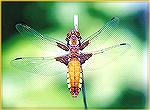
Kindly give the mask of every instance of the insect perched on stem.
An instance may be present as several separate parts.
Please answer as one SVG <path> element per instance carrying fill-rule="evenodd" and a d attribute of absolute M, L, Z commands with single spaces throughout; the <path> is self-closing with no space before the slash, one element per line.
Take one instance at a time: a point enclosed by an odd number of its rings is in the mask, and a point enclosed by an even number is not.
<path fill-rule="evenodd" d="M 88 60 L 94 58 L 94 56 L 100 55 L 102 56 L 106 54 L 111 54 L 115 53 L 117 59 L 117 57 L 122 54 L 126 52 L 130 46 L 129 44 L 125 43 L 123 43 L 111 46 L 103 49 L 99 49 L 99 48 L 95 51 L 83 52 L 84 49 L 95 40 L 100 39 L 100 41 L 102 40 L 103 36 L 100 35 L 102 34 L 109 33 L 115 24 L 117 24 L 120 18 L 114 17 L 110 20 L 101 28 L 93 34 L 85 39 L 83 41 L 82 39 L 79 31 L 78 30 L 78 15 L 74 15 L 74 29 L 69 32 L 68 33 L 66 39 L 66 43 L 60 41 L 50 37 L 45 36 L 36 31 L 32 28 L 24 24 L 18 24 L 16 25 L 16 29 L 25 37 L 29 39 L 32 39 L 33 42 L 39 40 L 40 44 L 47 45 L 53 45 L 58 47 L 68 52 L 67 54 L 59 56 L 53 57 L 20 57 L 15 59 L 10 62 L 13 66 L 26 71 L 36 73 L 44 74 L 55 75 L 55 72 L 51 72 L 52 69 L 53 71 L 53 66 L 55 62 L 59 62 L 64 64 L 68 68 L 67 75 L 67 84 L 72 97 L 77 97 L 82 87 L 82 89 L 84 105 L 85 110 L 87 108 L 86 99 L 86 95 L 84 81 L 82 65 Z M 86 62 L 89 63 L 91 62 Z"/>

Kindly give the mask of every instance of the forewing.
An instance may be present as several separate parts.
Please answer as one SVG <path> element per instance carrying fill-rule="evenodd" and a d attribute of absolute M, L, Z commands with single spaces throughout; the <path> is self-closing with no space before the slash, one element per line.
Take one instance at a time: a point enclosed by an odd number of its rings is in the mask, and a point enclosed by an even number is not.
<path fill-rule="evenodd" d="M 90 45 L 89 45 L 84 49 L 87 50 L 88 50 L 89 46 L 91 48 L 96 48 L 105 43 L 108 39 L 112 38 L 113 33 L 117 30 L 117 27 L 119 22 L 119 18 L 118 17 L 114 17 L 110 20 L 103 26 L 97 31 L 88 37 L 84 40 L 83 39 L 82 44 L 87 41 L 89 41 Z"/>
<path fill-rule="evenodd" d="M 83 67 L 83 71 L 91 71 L 101 69 L 103 67 L 104 67 L 111 62 L 112 62 L 120 57 L 125 53 L 128 51 L 131 46 L 130 45 L 126 43 L 121 43 L 123 44 L 119 44 L 115 45 L 102 49 L 95 51 L 88 52 L 87 54 L 90 53 L 92 53 L 92 57 L 88 60 L 82 65 Z"/>
<path fill-rule="evenodd" d="M 20 58 L 17 58 L 11 61 L 11 65 L 16 68 L 20 70 L 25 71 L 31 73 L 33 73 L 41 75 L 54 76 L 59 74 L 66 73 L 67 69 L 66 71 L 67 67 L 65 65 L 57 61 L 56 61 L 54 57 L 53 58 L 51 57 L 24 57 Z"/>
<path fill-rule="evenodd" d="M 18 24 L 17 23 L 16 28 L 19 32 L 20 34 L 21 32 L 22 37 L 25 37 L 25 39 L 29 39 L 31 42 L 35 44 L 39 47 L 45 50 L 48 50 L 49 51 L 52 46 L 55 46 L 56 48 L 57 44 L 58 43 L 62 44 L 66 46 L 66 44 L 60 41 L 55 39 L 56 38 L 49 37 L 41 34 L 32 28 L 24 24 Z"/>

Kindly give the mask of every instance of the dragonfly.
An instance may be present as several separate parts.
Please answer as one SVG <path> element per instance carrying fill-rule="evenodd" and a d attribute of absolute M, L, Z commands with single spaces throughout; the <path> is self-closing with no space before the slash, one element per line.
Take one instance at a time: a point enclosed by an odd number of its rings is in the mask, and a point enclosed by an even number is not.
<path fill-rule="evenodd" d="M 127 43 L 120 43 L 115 45 L 100 49 L 99 45 L 97 49 L 98 50 L 93 50 L 86 52 L 85 49 L 92 44 L 92 42 L 98 41 L 102 41 L 102 43 L 109 38 L 113 29 L 118 23 L 119 22 L 119 18 L 118 17 L 114 17 L 107 21 L 105 25 L 104 25 L 99 29 L 95 32 L 86 38 L 82 40 L 82 38 L 78 29 L 78 15 L 74 15 L 74 29 L 68 32 L 66 38 L 65 37 L 66 43 L 63 42 L 52 37 L 47 36 L 42 34 L 34 29 L 25 24 L 16 24 L 16 28 L 21 35 L 27 39 L 29 39 L 33 42 L 38 43 L 45 46 L 48 45 L 50 49 L 50 46 L 54 46 L 61 49 L 66 52 L 66 53 L 67 54 L 50 57 L 19 57 L 12 60 L 11 63 L 13 66 L 24 71 L 30 72 L 31 73 L 35 73 L 47 75 L 53 75 L 51 76 L 58 74 L 52 69 L 61 69 L 58 67 L 59 68 L 54 67 L 54 63 L 58 62 L 64 65 L 67 69 L 67 83 L 69 90 L 70 93 L 73 98 L 76 98 L 81 90 L 82 89 L 83 100 L 84 104 L 84 109 L 87 109 L 86 94 L 84 77 L 83 70 L 86 70 L 86 62 L 92 69 L 91 63 L 87 61 L 91 59 L 92 59 L 96 56 L 98 56 L 97 58 L 103 57 L 104 56 L 108 54 L 109 55 L 115 54 L 116 55 L 110 58 L 105 58 L 111 61 L 116 58 L 117 58 L 126 52 L 130 47 L 131 46 Z M 97 62 L 92 62 L 95 63 Z M 85 68 L 82 67 L 84 66 Z"/>

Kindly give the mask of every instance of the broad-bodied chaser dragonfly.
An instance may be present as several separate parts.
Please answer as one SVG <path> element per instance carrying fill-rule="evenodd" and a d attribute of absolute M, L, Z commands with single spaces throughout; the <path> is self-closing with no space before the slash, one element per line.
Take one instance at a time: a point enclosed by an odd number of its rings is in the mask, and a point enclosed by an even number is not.
<path fill-rule="evenodd" d="M 68 32 L 67 35 L 66 39 L 66 43 L 63 42 L 50 37 L 45 36 L 36 31 L 32 28 L 24 24 L 18 24 L 17 23 L 16 28 L 22 35 L 28 39 L 32 39 L 32 41 L 37 41 L 37 39 L 39 43 L 43 45 L 54 45 L 57 47 L 62 49 L 68 53 L 60 56 L 52 57 L 18 57 L 11 61 L 11 64 L 15 67 L 24 70 L 28 72 L 43 74 L 55 75 L 55 72 L 51 72 L 52 68 L 53 70 L 53 62 L 59 62 L 65 64 L 67 69 L 68 67 L 67 76 L 67 84 L 72 97 L 77 97 L 82 87 L 82 89 L 84 105 L 85 110 L 87 107 L 86 100 L 85 87 L 84 83 L 83 70 L 84 68 L 82 69 L 84 63 L 89 63 L 90 66 L 90 62 L 85 62 L 88 60 L 94 58 L 94 57 L 99 55 L 98 59 L 99 58 L 104 55 L 106 54 L 110 54 L 110 55 L 115 53 L 115 59 L 116 58 L 127 51 L 125 50 L 128 50 L 130 46 L 128 43 L 122 43 L 105 48 L 101 49 L 97 48 L 97 50 L 93 51 L 84 52 L 83 50 L 96 40 L 102 41 L 104 37 L 105 33 L 110 33 L 115 25 L 118 24 L 119 19 L 118 17 L 114 17 L 107 22 L 104 26 L 94 33 L 88 37 L 86 39 L 82 40 L 80 33 L 78 30 L 78 20 L 77 15 L 74 19 L 74 29 Z M 114 59 L 114 58 L 111 58 L 111 60 Z M 107 36 L 108 38 L 111 36 Z M 102 43 L 104 42 L 100 42 L 98 43 Z"/>

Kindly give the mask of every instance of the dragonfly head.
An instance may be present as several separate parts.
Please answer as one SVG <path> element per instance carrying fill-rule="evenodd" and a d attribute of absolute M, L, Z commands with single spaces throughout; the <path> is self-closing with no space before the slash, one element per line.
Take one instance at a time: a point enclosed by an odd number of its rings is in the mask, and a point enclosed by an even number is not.
<path fill-rule="evenodd" d="M 81 37 L 79 31 L 75 30 L 71 30 L 67 35 L 66 40 L 70 45 L 78 45 L 81 39 Z"/>

